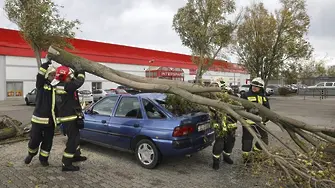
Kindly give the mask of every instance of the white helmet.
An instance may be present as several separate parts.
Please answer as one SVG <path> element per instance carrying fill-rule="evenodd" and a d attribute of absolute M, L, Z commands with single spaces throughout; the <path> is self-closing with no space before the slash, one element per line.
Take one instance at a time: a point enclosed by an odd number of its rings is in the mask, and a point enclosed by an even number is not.
<path fill-rule="evenodd" d="M 47 79 L 50 73 L 55 72 L 56 72 L 56 69 L 51 65 L 50 65 L 47 70 L 45 76 L 46 80 Z"/>
<path fill-rule="evenodd" d="M 251 82 L 251 85 L 254 86 L 262 88 L 264 88 L 264 82 L 260 77 L 256 77 L 258 78 L 254 78 Z"/>

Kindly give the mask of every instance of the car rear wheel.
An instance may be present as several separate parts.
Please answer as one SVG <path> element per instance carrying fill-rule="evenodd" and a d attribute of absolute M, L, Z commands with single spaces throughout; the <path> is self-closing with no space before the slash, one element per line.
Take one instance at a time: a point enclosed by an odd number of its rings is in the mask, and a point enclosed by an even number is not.
<path fill-rule="evenodd" d="M 142 167 L 149 169 L 151 169 L 155 168 L 158 164 L 160 160 L 161 156 L 159 151 L 153 142 L 147 139 L 142 139 L 137 143 L 135 151 L 136 158 Z"/>

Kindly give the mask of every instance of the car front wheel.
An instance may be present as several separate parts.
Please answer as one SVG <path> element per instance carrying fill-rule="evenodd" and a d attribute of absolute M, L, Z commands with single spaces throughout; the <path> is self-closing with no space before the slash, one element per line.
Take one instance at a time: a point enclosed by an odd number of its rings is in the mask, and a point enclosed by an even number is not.
<path fill-rule="evenodd" d="M 137 143 L 135 151 L 136 158 L 142 167 L 149 169 L 151 169 L 155 168 L 158 164 L 160 160 L 161 156 L 159 151 L 153 142 L 147 139 L 142 139 Z"/>
<path fill-rule="evenodd" d="M 25 98 L 26 105 L 29 105 L 30 104 L 28 98 Z"/>

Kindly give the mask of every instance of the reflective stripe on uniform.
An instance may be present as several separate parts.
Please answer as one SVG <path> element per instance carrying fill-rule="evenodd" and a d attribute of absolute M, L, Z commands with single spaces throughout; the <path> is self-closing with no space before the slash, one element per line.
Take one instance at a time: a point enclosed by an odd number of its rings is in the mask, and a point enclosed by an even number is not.
<path fill-rule="evenodd" d="M 228 129 L 230 129 L 237 128 L 236 123 L 229 123 L 231 124 L 227 124 Z"/>
<path fill-rule="evenodd" d="M 47 70 L 42 67 L 40 67 L 38 73 L 44 76 L 45 75 Z"/>
<path fill-rule="evenodd" d="M 73 158 L 74 156 L 74 154 L 72 154 L 64 152 L 63 156 L 67 158 Z"/>
<path fill-rule="evenodd" d="M 213 153 L 213 157 L 217 158 L 218 160 L 220 157 L 220 155 L 214 155 Z"/>
<path fill-rule="evenodd" d="M 55 97 L 56 99 L 55 88 L 52 88 L 52 107 L 51 111 L 53 120 L 55 127 L 56 127 L 58 123 L 55 113 L 55 101 L 56 101 Z"/>
<path fill-rule="evenodd" d="M 247 97 L 248 101 L 249 101 L 253 102 L 257 100 L 255 96 L 249 96 L 251 97 Z"/>
<path fill-rule="evenodd" d="M 65 122 L 72 121 L 77 119 L 77 117 L 78 116 L 75 115 L 71 116 L 61 117 L 57 118 L 57 122 L 60 123 Z"/>
<path fill-rule="evenodd" d="M 255 146 L 254 145 L 253 150 L 259 152 L 257 151 L 262 151 L 259 149 Z"/>
<path fill-rule="evenodd" d="M 38 117 L 34 115 L 32 115 L 31 121 L 35 123 L 42 124 L 49 124 L 49 118 L 44 118 Z"/>
<path fill-rule="evenodd" d="M 49 156 L 49 152 L 46 151 L 41 149 L 40 151 L 40 155 L 44 157 L 48 157 Z"/>
<path fill-rule="evenodd" d="M 263 104 L 263 101 L 266 102 L 266 97 L 261 96 L 257 95 L 258 96 L 253 96 L 247 97 L 248 101 L 252 102 L 256 102 L 256 100 L 259 104 Z M 246 118 L 246 122 L 249 124 L 255 124 L 255 122 L 251 120 L 247 119 Z"/>
<path fill-rule="evenodd" d="M 258 98 L 258 102 L 259 104 L 263 104 L 263 97 L 261 96 L 257 96 Z"/>
<path fill-rule="evenodd" d="M 80 145 L 78 145 L 76 149 L 76 150 L 80 150 Z"/>
<path fill-rule="evenodd" d="M 52 89 L 49 85 L 45 84 L 43 88 L 46 90 L 51 90 Z"/>
<path fill-rule="evenodd" d="M 34 149 L 32 149 L 28 147 L 28 152 L 34 154 L 36 154 L 38 150 L 38 148 Z"/>
<path fill-rule="evenodd" d="M 85 79 L 85 75 L 83 74 L 78 74 L 77 78 L 78 77 L 81 77 Z"/>
<path fill-rule="evenodd" d="M 230 153 L 226 153 L 225 151 L 221 152 L 225 155 L 230 156 L 232 154 Z"/>
<path fill-rule="evenodd" d="M 68 93 L 64 90 L 64 86 L 56 86 L 56 94 L 65 94 Z"/>

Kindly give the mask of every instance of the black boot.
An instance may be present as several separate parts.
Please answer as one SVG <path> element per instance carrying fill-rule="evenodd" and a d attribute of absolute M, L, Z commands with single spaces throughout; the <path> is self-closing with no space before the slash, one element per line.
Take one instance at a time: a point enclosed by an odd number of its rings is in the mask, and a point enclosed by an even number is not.
<path fill-rule="evenodd" d="M 87 159 L 87 157 L 83 156 L 77 156 L 73 158 L 73 162 L 75 162 L 86 161 Z"/>
<path fill-rule="evenodd" d="M 230 155 L 223 154 L 223 161 L 224 161 L 229 164 L 233 164 L 234 162 L 230 157 Z"/>
<path fill-rule="evenodd" d="M 220 158 L 217 158 L 213 157 L 213 167 L 212 167 L 214 170 L 218 170 L 219 168 L 220 162 Z"/>
<path fill-rule="evenodd" d="M 30 163 L 32 160 L 34 156 L 34 155 L 29 154 L 25 159 L 25 161 L 24 159 L 25 164 L 30 164 Z"/>
<path fill-rule="evenodd" d="M 48 166 L 49 166 L 49 162 L 47 161 L 40 161 L 41 165 L 45 167 Z"/>
<path fill-rule="evenodd" d="M 62 167 L 62 171 L 78 171 L 81 169 L 77 166 L 73 166 L 72 164 L 70 165 L 64 165 L 63 163 Z"/>

